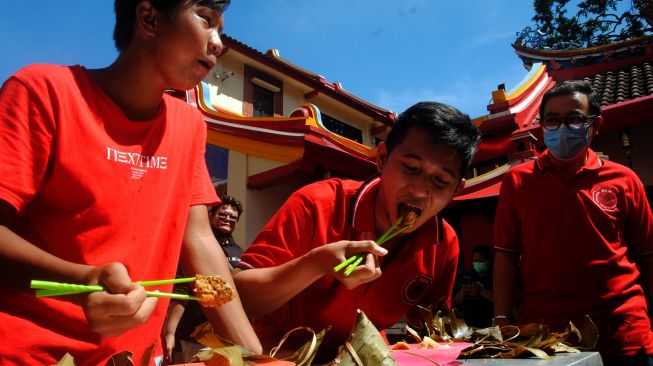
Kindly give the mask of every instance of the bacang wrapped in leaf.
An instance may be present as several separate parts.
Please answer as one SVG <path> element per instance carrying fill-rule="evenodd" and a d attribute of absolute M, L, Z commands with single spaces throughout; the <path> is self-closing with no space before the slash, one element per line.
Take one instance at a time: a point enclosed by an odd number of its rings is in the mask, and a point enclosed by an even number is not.
<path fill-rule="evenodd" d="M 388 346 L 385 342 L 377 329 L 362 311 L 358 310 L 358 314 L 355 326 L 348 340 L 345 345 L 341 347 L 337 358 L 329 365 L 350 366 L 366 365 L 385 366 L 397 366 Z"/>

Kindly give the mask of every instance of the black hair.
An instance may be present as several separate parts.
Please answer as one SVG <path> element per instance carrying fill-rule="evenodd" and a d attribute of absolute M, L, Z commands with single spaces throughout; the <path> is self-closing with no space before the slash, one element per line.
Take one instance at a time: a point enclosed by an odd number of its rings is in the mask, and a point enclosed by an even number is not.
<path fill-rule="evenodd" d="M 422 128 L 430 137 L 432 142 L 436 144 L 442 144 L 454 150 L 461 160 L 460 178 L 464 177 L 474 155 L 479 137 L 479 132 L 468 115 L 451 106 L 437 102 L 418 102 L 399 115 L 385 142 L 388 156 L 395 147 L 401 144 L 410 130 L 414 128 Z"/>
<path fill-rule="evenodd" d="M 489 246 L 483 245 L 478 245 L 474 247 L 473 253 L 478 253 L 482 255 L 487 259 L 489 263 L 492 263 L 492 250 Z"/>
<path fill-rule="evenodd" d="M 133 35 L 136 19 L 136 10 L 139 0 L 115 0 L 114 4 L 114 8 L 116 19 L 113 35 L 115 46 L 120 51 L 124 50 L 129 44 Z M 186 6 L 196 5 L 205 6 L 211 9 L 224 12 L 230 3 L 230 0 L 150 0 L 154 8 L 163 12 L 169 19 L 173 19 L 178 10 Z"/>
<path fill-rule="evenodd" d="M 237 212 L 238 214 L 238 219 L 240 219 L 240 217 L 243 211 L 242 203 L 240 201 L 233 197 L 228 195 L 224 195 L 220 197 L 221 202 L 218 206 L 214 206 L 209 210 L 210 215 L 213 215 L 221 206 L 228 205 L 232 206 Z"/>
<path fill-rule="evenodd" d="M 592 86 L 588 81 L 580 80 L 569 80 L 561 83 L 548 90 L 544 95 L 541 102 L 539 112 L 541 121 L 543 118 L 546 105 L 551 98 L 561 96 L 572 95 L 576 93 L 580 93 L 587 96 L 589 103 L 589 111 L 590 115 L 597 116 L 601 115 L 601 105 L 599 95 L 593 90 Z"/>

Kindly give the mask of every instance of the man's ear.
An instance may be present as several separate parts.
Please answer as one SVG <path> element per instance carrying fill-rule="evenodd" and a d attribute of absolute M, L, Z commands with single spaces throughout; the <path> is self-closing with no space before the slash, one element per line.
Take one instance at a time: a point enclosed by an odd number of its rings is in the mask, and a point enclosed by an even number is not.
<path fill-rule="evenodd" d="M 137 4 L 136 10 L 136 23 L 135 30 L 140 30 L 149 35 L 153 35 L 156 30 L 158 23 L 157 17 L 158 13 L 157 9 L 154 7 L 150 1 L 142 1 Z"/>
<path fill-rule="evenodd" d="M 382 140 L 377 147 L 376 163 L 377 167 L 377 171 L 380 173 L 387 159 L 387 148 L 386 144 Z"/>
<path fill-rule="evenodd" d="M 595 136 L 598 134 L 604 122 L 603 117 L 601 116 L 597 116 L 599 117 L 596 117 L 593 124 L 592 125 L 592 135 Z"/>
<path fill-rule="evenodd" d="M 453 194 L 455 195 L 457 194 L 464 189 L 464 188 L 466 184 L 466 180 L 463 178 L 462 177 L 459 183 L 455 193 Z"/>

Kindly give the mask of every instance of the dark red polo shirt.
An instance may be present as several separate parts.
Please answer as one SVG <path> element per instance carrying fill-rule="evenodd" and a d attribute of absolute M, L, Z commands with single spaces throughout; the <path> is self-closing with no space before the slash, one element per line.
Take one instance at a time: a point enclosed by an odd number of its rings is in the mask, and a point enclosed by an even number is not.
<path fill-rule="evenodd" d="M 653 341 L 644 293 L 639 281 L 639 272 L 632 258 L 653 254 L 653 216 L 642 184 L 634 172 L 624 166 L 600 159 L 590 149 L 587 163 L 575 174 L 566 178 L 556 173 L 547 152 L 537 159 L 513 167 L 503 179 L 494 229 L 496 250 L 521 254 L 521 272 L 523 283 L 523 309 L 520 322 L 543 322 L 556 330 L 563 330 L 569 321 L 581 327 L 584 315 L 588 313 L 600 329 L 599 349 L 602 353 L 612 355 L 630 355 L 642 351 L 653 355 Z"/>
<path fill-rule="evenodd" d="M 450 301 L 459 250 L 457 238 L 452 228 L 441 219 L 434 217 L 405 238 L 405 243 L 382 264 L 382 276 L 378 279 L 349 291 L 331 275 L 323 276 L 275 312 L 256 320 L 254 326 L 265 347 L 276 344 L 287 331 L 299 326 L 308 326 L 316 331 L 332 326 L 321 347 L 321 351 L 332 353 L 345 342 L 355 322 L 356 309 L 362 309 L 380 331 L 396 323 L 404 315 L 414 310 L 416 304 L 428 305 L 437 303 L 443 297 Z M 303 255 L 313 248 L 344 239 L 361 241 L 363 233 L 374 233 L 374 205 L 380 179 L 376 178 L 365 184 L 355 181 L 335 179 L 318 182 L 304 187 L 293 194 L 275 215 L 241 258 L 241 267 L 258 268 L 276 266 Z"/>

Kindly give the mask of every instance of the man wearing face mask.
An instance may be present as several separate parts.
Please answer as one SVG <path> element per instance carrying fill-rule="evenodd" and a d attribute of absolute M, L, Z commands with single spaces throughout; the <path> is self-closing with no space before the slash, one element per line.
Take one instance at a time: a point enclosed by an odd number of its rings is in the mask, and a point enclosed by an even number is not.
<path fill-rule="evenodd" d="M 480 328 L 485 328 L 492 325 L 493 309 L 493 297 L 492 270 L 491 261 L 492 255 L 490 247 L 483 245 L 479 245 L 474 248 L 472 260 L 473 271 L 464 275 L 462 283 L 454 298 L 454 303 L 457 309 L 461 310 L 466 324 L 469 326 Z"/>
<path fill-rule="evenodd" d="M 653 335 L 648 315 L 647 300 L 651 301 L 653 278 L 653 217 L 642 183 L 635 173 L 621 165 L 601 159 L 589 147 L 592 139 L 598 132 L 603 122 L 598 96 L 593 92 L 589 83 L 580 81 L 568 81 L 554 87 L 544 95 L 540 108 L 540 118 L 547 150 L 536 159 L 514 167 L 506 174 L 502 184 L 494 228 L 495 250 L 494 282 L 495 322 L 500 325 L 510 324 L 516 278 L 521 275 L 523 309 L 515 323 L 541 322 L 554 331 L 563 331 L 570 321 L 580 327 L 585 315 L 589 315 L 599 329 L 597 349 L 601 354 L 605 365 L 653 365 Z"/>

